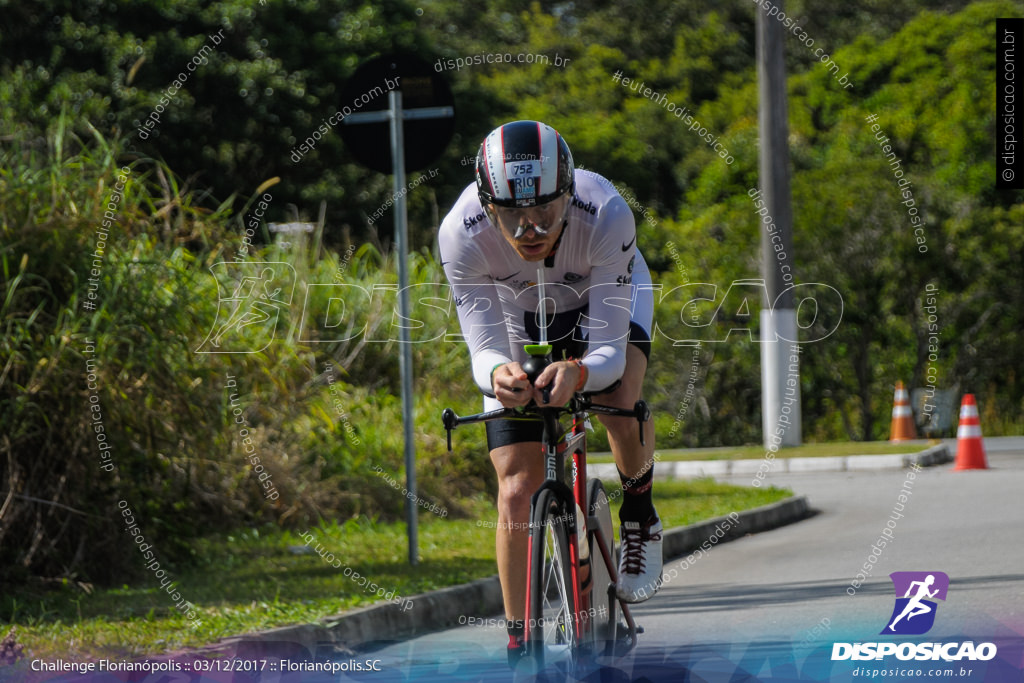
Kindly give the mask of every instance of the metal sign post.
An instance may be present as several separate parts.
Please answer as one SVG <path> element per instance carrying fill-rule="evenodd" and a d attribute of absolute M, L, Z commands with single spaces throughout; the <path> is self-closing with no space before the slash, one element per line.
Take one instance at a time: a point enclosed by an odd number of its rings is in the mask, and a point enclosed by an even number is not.
<path fill-rule="evenodd" d="M 345 118 L 344 123 L 351 124 L 389 122 L 394 208 L 396 258 L 398 262 L 399 288 L 399 313 L 404 323 L 400 326 L 400 365 L 404 446 L 404 458 L 407 485 L 406 509 L 409 561 L 411 565 L 418 565 L 418 530 L 414 430 L 413 371 L 410 330 L 405 323 L 411 319 L 411 308 L 409 296 L 407 203 L 406 198 L 406 162 L 404 132 L 404 121 L 416 119 L 449 118 L 454 116 L 454 108 L 450 106 L 418 108 L 403 110 L 401 89 L 393 89 L 388 92 L 389 109 L 352 114 Z"/>
<path fill-rule="evenodd" d="M 399 308 L 403 323 L 400 328 L 400 365 L 404 438 L 404 451 L 408 496 L 406 501 L 409 562 L 415 566 L 418 562 L 418 521 L 417 517 L 414 432 L 414 411 L 412 381 L 412 361 L 410 331 L 403 321 L 411 320 L 411 311 L 409 299 L 407 206 L 404 188 L 406 184 L 401 91 L 392 90 L 389 94 L 389 106 L 394 195 L 396 199 L 394 220 L 399 279 Z"/>

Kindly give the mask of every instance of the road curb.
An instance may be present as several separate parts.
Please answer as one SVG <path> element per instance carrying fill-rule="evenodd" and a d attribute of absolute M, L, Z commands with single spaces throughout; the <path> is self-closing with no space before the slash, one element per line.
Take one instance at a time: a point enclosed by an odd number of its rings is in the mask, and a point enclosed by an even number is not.
<path fill-rule="evenodd" d="M 775 457 L 772 461 L 771 472 L 776 473 L 791 473 L 841 471 L 857 471 L 906 468 L 916 464 L 922 467 L 939 465 L 954 461 L 946 444 L 942 443 L 916 453 L 906 454 L 831 456 L 796 458 Z M 765 458 L 755 459 L 683 461 L 659 460 L 654 470 L 654 476 L 657 480 L 708 477 L 722 477 L 755 474 L 764 467 Z M 618 473 L 614 463 L 588 463 L 588 470 L 591 475 L 606 480 L 618 480 Z"/>
<path fill-rule="evenodd" d="M 805 496 L 793 496 L 782 501 L 737 513 L 732 516 L 722 516 L 691 525 L 675 528 L 663 534 L 663 556 L 666 561 L 680 557 L 701 547 L 706 543 L 713 544 L 737 539 L 747 535 L 777 528 L 803 519 L 811 515 L 808 502 Z"/>
<path fill-rule="evenodd" d="M 915 464 L 922 467 L 934 466 L 953 462 L 954 459 L 946 443 L 942 443 L 915 454 L 909 454 L 904 457 L 904 466 L 909 467 Z"/>
<path fill-rule="evenodd" d="M 202 653 L 232 656 L 252 656 L 254 649 L 259 650 L 273 644 L 276 650 L 283 643 L 305 649 L 311 655 L 324 651 L 353 653 L 354 649 L 368 644 L 412 637 L 464 623 L 469 617 L 486 618 L 501 613 L 504 604 L 497 575 L 410 597 L 413 609 L 402 612 L 403 605 L 390 603 L 370 606 L 313 623 L 288 626 L 230 638 L 198 650 Z M 723 542 L 786 525 L 810 516 L 809 507 L 805 496 L 795 496 L 779 502 L 682 527 L 673 528 L 663 533 L 663 557 L 668 560 L 680 557 L 707 544 Z M 725 535 L 716 535 L 720 528 Z"/>

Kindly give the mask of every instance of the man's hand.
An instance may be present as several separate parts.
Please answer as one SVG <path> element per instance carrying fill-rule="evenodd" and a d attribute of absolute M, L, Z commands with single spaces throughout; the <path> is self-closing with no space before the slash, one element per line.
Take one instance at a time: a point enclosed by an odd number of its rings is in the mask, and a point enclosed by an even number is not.
<path fill-rule="evenodd" d="M 538 405 L 552 405 L 561 406 L 568 402 L 573 395 L 581 377 L 581 370 L 575 361 L 560 361 L 551 364 L 540 374 L 534 385 L 532 397 Z M 550 388 L 550 401 L 545 403 L 541 390 L 545 388 Z"/>
<path fill-rule="evenodd" d="M 496 368 L 492 374 L 492 387 L 496 397 L 504 407 L 513 407 L 526 406 L 532 399 L 539 405 L 565 405 L 573 395 L 581 377 L 581 371 L 577 363 L 570 361 L 560 361 L 551 364 L 541 373 L 532 388 L 526 374 L 518 362 L 507 363 Z M 549 401 L 545 401 L 542 389 L 550 389 Z"/>
<path fill-rule="evenodd" d="M 517 361 L 498 366 L 492 373 L 492 388 L 496 397 L 504 407 L 509 408 L 524 406 L 534 397 L 527 375 Z"/>

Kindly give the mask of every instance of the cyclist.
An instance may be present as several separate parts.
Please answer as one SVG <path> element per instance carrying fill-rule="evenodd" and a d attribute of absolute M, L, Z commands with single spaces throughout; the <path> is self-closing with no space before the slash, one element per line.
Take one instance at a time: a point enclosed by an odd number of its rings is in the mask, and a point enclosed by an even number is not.
<path fill-rule="evenodd" d="M 553 128 L 537 121 L 517 121 L 495 128 L 481 144 L 476 161 L 476 181 L 465 189 L 439 228 L 441 262 L 452 288 L 461 327 L 470 351 L 474 378 L 484 395 L 484 410 L 545 403 L 541 389 L 549 389 L 551 405 L 565 404 L 575 392 L 611 389 L 600 402 L 629 410 L 640 397 L 650 351 L 653 296 L 649 271 L 636 245 L 635 223 L 630 208 L 607 179 L 588 171 L 575 171 L 569 146 Z M 488 447 L 498 480 L 496 552 L 509 633 L 509 660 L 514 663 L 523 649 L 530 499 L 546 476 L 539 456 L 542 427 L 540 421 L 500 420 L 486 423 Z M 652 421 L 644 423 L 646 445 L 640 444 L 636 419 L 601 416 L 625 491 L 620 516 L 621 551 L 617 595 L 627 603 L 650 599 L 662 582 L 662 525 L 651 499 L 654 440 Z M 539 327 L 545 324 L 555 360 L 531 386 L 520 364 L 527 358 L 522 345 L 539 341 Z M 539 322 L 538 267 L 543 267 L 548 320 Z"/>

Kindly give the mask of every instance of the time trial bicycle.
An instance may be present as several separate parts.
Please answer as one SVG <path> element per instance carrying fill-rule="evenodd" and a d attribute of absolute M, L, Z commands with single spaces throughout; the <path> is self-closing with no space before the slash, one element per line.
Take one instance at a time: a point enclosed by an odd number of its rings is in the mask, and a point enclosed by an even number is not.
<path fill-rule="evenodd" d="M 594 664 L 597 655 L 616 657 L 636 647 L 638 628 L 625 601 L 616 595 L 617 569 L 614 556 L 614 538 L 609 500 L 601 480 L 587 477 L 586 436 L 590 413 L 636 418 L 638 422 L 640 444 L 644 444 L 644 422 L 650 419 L 650 408 L 641 398 L 631 411 L 593 403 L 594 396 L 614 390 L 615 385 L 599 392 L 578 393 L 564 406 L 537 405 L 534 401 L 524 407 L 500 409 L 463 417 L 448 408 L 442 414 L 449 452 L 452 448 L 451 433 L 459 425 L 506 419 L 543 421 L 542 451 L 546 479 L 531 498 L 525 629 L 525 651 L 517 671 L 538 672 L 551 665 L 566 673 L 574 673 Z M 532 384 L 551 361 L 551 345 L 532 344 L 525 347 L 529 357 L 521 366 Z M 571 424 L 563 425 L 561 417 L 571 415 Z M 571 459 L 571 472 L 567 472 L 566 453 Z M 617 607 L 625 623 L 618 621 Z"/>

